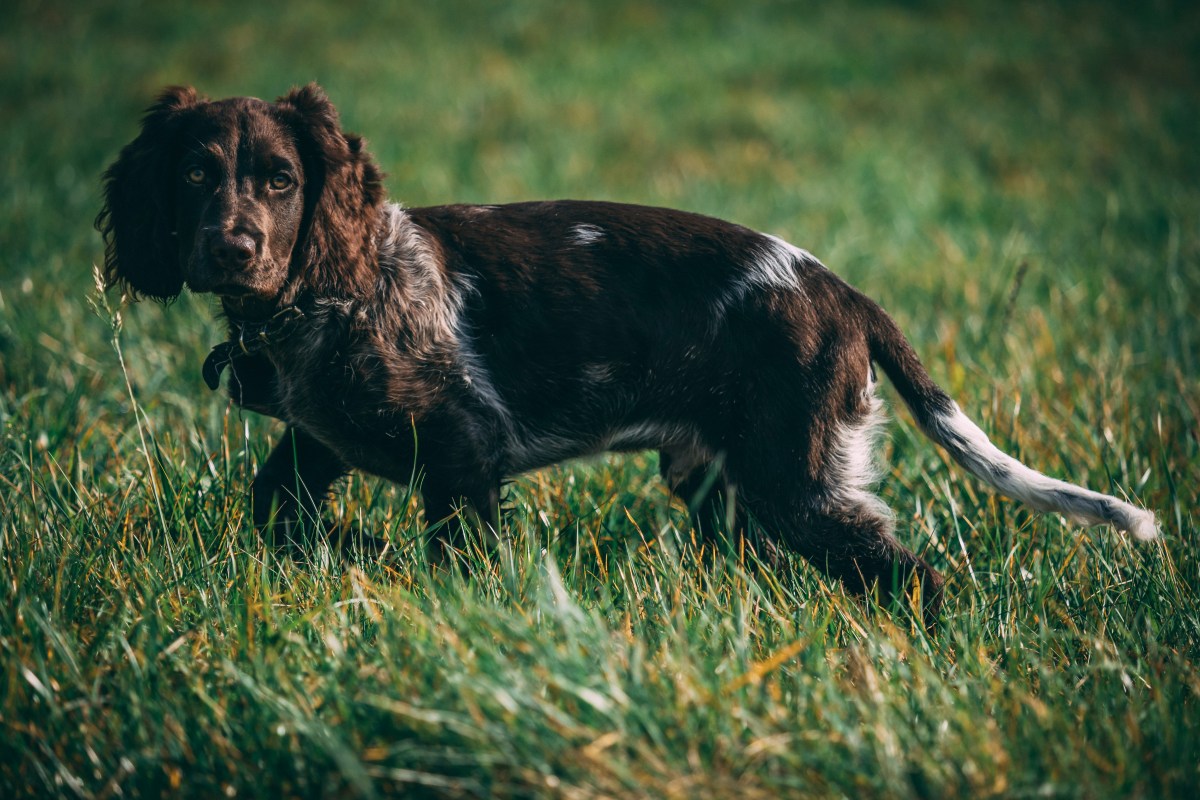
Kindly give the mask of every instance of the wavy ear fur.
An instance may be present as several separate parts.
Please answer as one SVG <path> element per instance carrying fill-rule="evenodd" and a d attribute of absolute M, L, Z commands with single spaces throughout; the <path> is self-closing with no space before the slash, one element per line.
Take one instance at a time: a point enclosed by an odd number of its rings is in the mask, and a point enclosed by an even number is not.
<path fill-rule="evenodd" d="M 380 207 L 384 198 L 382 176 L 359 136 L 342 132 L 337 111 L 318 84 L 311 83 L 278 98 L 277 105 L 294 126 L 305 170 L 306 223 L 297 252 L 299 278 L 313 288 L 346 296 L 360 296 L 373 290 L 377 268 L 375 261 L 375 236 Z"/>
<path fill-rule="evenodd" d="M 176 241 L 172 234 L 173 195 L 171 190 L 174 165 L 169 160 L 175 149 L 179 112 L 206 102 L 192 87 L 166 88 L 144 114 L 140 135 L 123 149 L 118 158 L 104 174 L 104 206 L 95 220 L 95 226 L 102 234 L 106 245 L 104 271 L 108 287 L 123 283 L 136 294 L 163 300 L 173 299 L 184 287 Z"/>

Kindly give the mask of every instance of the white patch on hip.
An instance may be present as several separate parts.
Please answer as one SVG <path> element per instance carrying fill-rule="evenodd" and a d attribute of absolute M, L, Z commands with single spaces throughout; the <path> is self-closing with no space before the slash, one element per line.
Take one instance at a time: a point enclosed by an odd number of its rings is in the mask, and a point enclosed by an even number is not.
<path fill-rule="evenodd" d="M 831 478 L 831 508 L 871 512 L 886 522 L 890 531 L 894 513 L 871 489 L 883 477 L 883 468 L 877 455 L 877 446 L 887 421 L 883 401 L 874 394 L 874 386 L 869 377 L 863 393 L 868 411 L 852 422 L 839 424 L 833 446 L 829 466 Z"/>
<path fill-rule="evenodd" d="M 803 291 L 799 269 L 802 264 L 824 268 L 822 264 L 808 252 L 772 235 L 762 234 L 762 241 L 748 253 L 748 259 L 741 264 L 742 269 L 735 273 L 729 286 L 717 297 L 716 308 L 719 315 L 748 296 L 760 292 L 780 292 L 799 293 Z"/>
<path fill-rule="evenodd" d="M 811 254 L 775 236 L 764 234 L 767 243 L 748 266 L 745 277 L 750 283 L 765 288 L 801 291 L 800 280 L 796 268 L 799 263 L 814 262 L 819 263 Z"/>

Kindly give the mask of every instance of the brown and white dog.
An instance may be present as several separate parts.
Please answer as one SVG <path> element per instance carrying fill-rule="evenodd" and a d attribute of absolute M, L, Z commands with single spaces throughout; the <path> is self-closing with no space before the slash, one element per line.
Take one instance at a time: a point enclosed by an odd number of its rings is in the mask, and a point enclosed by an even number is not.
<path fill-rule="evenodd" d="M 205 362 L 205 378 L 214 389 L 225 367 L 235 403 L 285 421 L 289 428 L 252 483 L 255 523 L 278 532 L 315 513 L 332 483 L 353 468 L 404 483 L 418 470 L 427 519 L 436 522 L 468 504 L 496 531 L 502 480 L 572 457 L 610 450 L 658 449 L 664 480 L 708 524 L 704 509 L 729 503 L 739 525 L 750 515 L 770 537 L 861 594 L 876 585 L 889 597 L 919 583 L 928 619 L 936 617 L 943 585 L 936 571 L 895 539 L 891 511 L 869 490 L 876 477 L 871 444 L 881 419 L 872 364 L 880 365 L 924 431 L 966 469 L 1012 499 L 1089 524 L 1109 523 L 1143 540 L 1157 535 L 1154 515 L 1117 499 L 1041 475 L 1001 452 L 933 381 L 889 315 L 801 249 L 741 226 L 690 213 L 610 203 L 568 201 L 405 209 L 385 202 L 381 176 L 359 137 L 342 132 L 335 109 L 317 85 L 308 85 L 270 103 L 247 97 L 209 102 L 190 88 L 168 88 L 148 111 L 139 134 L 106 173 L 105 206 L 96 221 L 106 240 L 105 276 L 141 295 L 167 300 L 187 288 L 219 296 L 231 335 Z M 462 533 L 451 524 L 433 538 L 436 556 Z"/>

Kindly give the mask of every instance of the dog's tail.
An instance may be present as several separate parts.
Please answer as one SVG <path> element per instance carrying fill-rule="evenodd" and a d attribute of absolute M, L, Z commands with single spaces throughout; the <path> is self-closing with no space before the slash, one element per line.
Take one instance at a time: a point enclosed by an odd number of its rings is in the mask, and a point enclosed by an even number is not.
<path fill-rule="evenodd" d="M 1092 525 L 1108 524 L 1145 542 L 1157 538 L 1158 532 L 1154 514 L 1118 499 L 1051 478 L 1031 469 L 995 447 L 986 435 L 930 377 L 911 346 L 894 322 L 876 303 L 854 291 L 864 321 L 872 360 L 886 373 L 925 434 L 946 449 L 960 465 L 1004 495 L 1022 502 L 1039 511 L 1061 513 L 1077 524 Z"/>

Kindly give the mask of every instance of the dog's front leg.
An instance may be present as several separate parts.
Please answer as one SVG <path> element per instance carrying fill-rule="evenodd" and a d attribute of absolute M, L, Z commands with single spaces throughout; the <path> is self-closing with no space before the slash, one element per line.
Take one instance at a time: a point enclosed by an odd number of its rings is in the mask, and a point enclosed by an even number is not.
<path fill-rule="evenodd" d="M 499 515 L 500 481 L 481 481 L 477 486 L 467 490 L 453 488 L 432 476 L 425 481 L 421 491 L 425 509 L 426 523 L 430 530 L 427 544 L 430 563 L 440 565 L 447 563 L 454 552 L 464 555 L 468 542 L 467 528 L 471 517 L 476 518 L 484 535 L 484 547 L 492 547 L 499 539 L 501 529 Z M 469 559 L 463 562 L 469 564 Z"/>
<path fill-rule="evenodd" d="M 299 428 L 289 427 L 253 480 L 251 488 L 253 523 L 275 546 L 296 546 L 302 542 L 304 529 L 317 524 L 321 505 L 332 483 L 348 471 L 335 453 Z"/>
<path fill-rule="evenodd" d="M 249 355 L 237 353 L 232 353 L 228 366 L 229 377 L 227 388 L 230 397 L 240 407 L 280 419 L 282 414 L 277 401 L 278 381 L 276 370 L 269 360 L 262 354 Z M 217 374 L 219 379 L 219 367 Z"/>

